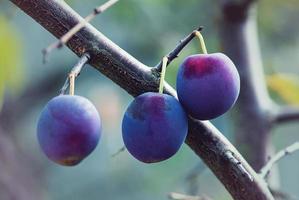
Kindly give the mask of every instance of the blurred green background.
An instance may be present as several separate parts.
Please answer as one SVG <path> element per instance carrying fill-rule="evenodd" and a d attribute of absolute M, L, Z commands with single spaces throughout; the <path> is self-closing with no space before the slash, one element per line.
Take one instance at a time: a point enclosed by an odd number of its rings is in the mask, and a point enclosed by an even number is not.
<path fill-rule="evenodd" d="M 231 199 L 223 186 L 185 144 L 173 158 L 161 163 L 148 165 L 138 162 L 126 151 L 112 157 L 123 145 L 121 134 L 121 118 L 132 98 L 118 86 L 89 66 L 84 69 L 76 83 L 76 93 L 88 98 L 95 104 L 103 119 L 103 136 L 96 150 L 78 166 L 70 168 L 55 165 L 45 157 L 39 148 L 36 136 L 36 123 L 42 108 L 50 99 L 58 94 L 67 74 L 78 59 L 67 47 L 53 52 L 47 64 L 42 64 L 42 50 L 56 39 L 38 24 L 9 2 L 1 0 L 0 5 L 0 102 L 3 106 L 0 116 L 0 200 L 15 199 L 75 200 L 88 199 L 128 199 L 133 200 L 166 199 L 169 192 L 178 192 L 190 194 L 206 194 L 216 200 Z M 150 66 L 155 66 L 163 56 L 176 46 L 177 42 L 199 25 L 203 25 L 207 48 L 209 52 L 221 51 L 218 38 L 218 26 L 219 8 L 218 1 L 191 0 L 187 1 L 175 0 L 121 0 L 118 4 L 95 19 L 92 24 L 114 42 L 141 61 Z M 262 0 L 258 6 L 258 18 L 260 41 L 267 82 L 272 97 L 280 104 L 299 104 L 299 0 Z M 295 197 L 299 197 L 299 157 L 298 153 L 282 160 L 279 165 L 281 182 L 281 190 Z M 275 127 L 273 133 L 273 142 L 276 149 L 280 149 L 299 139 L 299 122 Z M 198 41 L 193 41 L 168 68 L 166 80 L 174 85 L 178 65 L 186 56 L 200 52 Z M 89 14 L 94 7 L 105 2 L 92 0 L 85 1 L 73 0 L 67 2 L 82 16 Z M 231 122 L 227 114 L 212 122 L 233 142 Z M 190 178 L 195 169 L 199 170 L 198 176 Z M 10 197 L 16 194 L 16 198 Z"/>

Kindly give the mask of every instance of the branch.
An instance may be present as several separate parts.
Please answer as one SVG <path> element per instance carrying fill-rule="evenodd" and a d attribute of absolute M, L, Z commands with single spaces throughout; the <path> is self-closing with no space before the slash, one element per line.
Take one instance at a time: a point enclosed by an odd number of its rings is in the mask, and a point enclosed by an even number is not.
<path fill-rule="evenodd" d="M 278 112 L 275 114 L 274 115 L 273 119 L 273 123 L 284 123 L 288 122 L 299 121 L 299 107 L 289 106 L 281 106 L 283 107 L 279 108 Z"/>
<path fill-rule="evenodd" d="M 260 49 L 258 34 L 258 29 L 257 25 L 255 0 L 248 0 L 248 3 L 241 3 L 247 0 L 220 0 L 222 3 L 222 16 L 219 21 L 219 34 L 221 45 L 225 54 L 232 59 L 239 72 L 241 83 L 240 94 L 232 112 L 236 144 L 254 169 L 259 171 L 265 164 L 268 160 L 268 155 L 270 155 L 271 143 L 270 132 L 273 125 L 270 123 L 269 114 L 272 108 L 272 101 L 268 93 L 266 85 L 265 76 Z M 239 8 L 240 3 L 243 7 Z"/>
<path fill-rule="evenodd" d="M 199 27 L 187 36 L 184 39 L 180 40 L 179 44 L 170 52 L 169 52 L 167 56 L 166 56 L 168 59 L 167 65 L 171 63 L 174 59 L 178 57 L 179 54 L 183 49 L 196 35 L 196 31 L 202 31 L 203 27 L 201 26 L 199 26 Z M 162 69 L 162 61 L 160 61 L 156 67 L 158 71 L 161 71 Z"/>
<path fill-rule="evenodd" d="M 125 146 L 121 147 L 118 151 L 117 149 L 117 152 L 113 153 L 111 156 L 111 157 L 115 157 L 126 150 Z"/>
<path fill-rule="evenodd" d="M 46 48 L 42 50 L 43 56 L 43 62 L 45 63 L 47 59 L 48 54 L 53 50 L 57 48 L 60 48 L 70 40 L 70 38 L 83 28 L 87 24 L 99 14 L 100 14 L 112 6 L 120 0 L 110 0 L 108 1 L 102 5 L 94 9 L 92 13 L 91 13 L 81 21 L 78 23 L 64 35 L 56 42 L 53 43 Z"/>
<path fill-rule="evenodd" d="M 251 6 L 259 0 L 221 0 L 222 8 L 222 12 L 225 19 L 232 22 L 243 22 L 247 17 Z"/>
<path fill-rule="evenodd" d="M 201 162 L 197 164 L 196 165 L 196 166 L 190 170 L 187 174 L 185 178 L 187 181 L 192 179 L 196 178 L 202 174 L 202 173 L 206 168 L 206 166 Z"/>
<path fill-rule="evenodd" d="M 209 121 L 199 121 L 189 117 L 189 130 L 185 143 L 199 156 L 200 156 L 207 165 L 219 179 L 234 198 L 240 200 L 274 200 L 268 188 L 265 181 L 258 176 L 234 147 Z M 81 30 L 67 42 L 67 46 L 80 57 L 87 52 L 90 56 L 90 64 L 117 84 L 133 96 L 136 96 L 147 91 L 158 91 L 159 76 L 157 73 L 153 73 L 151 68 L 143 64 L 130 55 L 108 39 L 88 23 L 85 28 Z M 63 1 L 57 0 L 47 1 L 49 0 L 10 0 L 39 23 L 56 37 L 59 38 L 75 25 L 83 19 Z M 176 96 L 175 90 L 165 83 L 165 92 L 174 96 Z"/>
<path fill-rule="evenodd" d="M 186 175 L 184 179 L 185 179 L 185 184 L 187 188 L 186 190 L 188 194 L 193 195 L 195 195 L 199 193 L 200 183 L 200 176 L 207 168 L 207 167 L 203 162 L 199 161 Z"/>
<path fill-rule="evenodd" d="M 87 63 L 90 58 L 89 53 L 88 55 L 87 53 L 83 55 L 72 69 L 68 76 L 67 77 L 65 82 L 63 86 L 60 91 L 60 94 L 65 94 L 67 89 L 69 86 L 70 74 L 74 74 L 74 78 L 75 77 L 79 76 L 80 73 L 85 64 Z"/>
<path fill-rule="evenodd" d="M 262 178 L 267 179 L 268 176 L 271 170 L 271 169 L 275 163 L 276 163 L 286 156 L 291 154 L 299 150 L 299 142 L 295 142 L 295 143 L 278 152 L 272 159 L 270 159 L 268 163 L 261 169 L 260 174 Z"/>

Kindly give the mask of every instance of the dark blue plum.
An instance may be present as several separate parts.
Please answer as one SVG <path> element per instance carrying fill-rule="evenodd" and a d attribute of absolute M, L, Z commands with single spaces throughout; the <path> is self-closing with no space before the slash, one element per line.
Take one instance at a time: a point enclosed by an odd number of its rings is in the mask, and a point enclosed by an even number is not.
<path fill-rule="evenodd" d="M 48 158 L 59 164 L 67 166 L 72 166 L 79 163 L 93 151 L 98 143 L 101 135 L 101 119 L 94 105 L 87 99 L 80 96 L 60 95 L 50 100 L 44 108 L 41 114 L 38 122 L 37 131 L 38 140 L 41 148 Z"/>
<path fill-rule="evenodd" d="M 129 106 L 126 111 L 122 123 L 122 134 L 125 146 L 134 157 L 140 161 L 147 163 L 152 163 L 162 161 L 167 159 L 174 155 L 180 148 L 186 137 L 188 129 L 188 124 L 186 114 L 177 99 L 169 95 L 150 92 L 147 92 L 135 98 L 133 102 Z"/>
<path fill-rule="evenodd" d="M 227 112 L 235 103 L 239 94 L 240 86 L 240 80 L 238 72 L 233 62 L 225 55 L 221 53 L 215 53 L 213 54 L 198 54 L 187 57 L 180 66 L 177 77 L 177 87 L 178 97 L 185 110 L 193 117 L 200 120 L 207 120 L 215 118 Z"/>

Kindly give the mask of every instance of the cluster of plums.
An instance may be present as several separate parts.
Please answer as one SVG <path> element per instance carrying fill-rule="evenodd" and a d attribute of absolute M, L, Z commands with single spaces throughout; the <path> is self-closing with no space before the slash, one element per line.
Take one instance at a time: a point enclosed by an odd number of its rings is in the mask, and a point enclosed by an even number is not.
<path fill-rule="evenodd" d="M 162 161 L 167 159 L 174 155 L 179 149 L 186 137 L 188 129 L 188 119 L 186 113 L 190 114 L 193 118 L 201 120 L 207 120 L 215 118 L 223 114 L 231 108 L 235 102 L 238 96 L 240 87 L 240 81 L 238 73 L 234 64 L 227 56 L 221 53 L 216 53 L 212 54 L 200 54 L 188 56 L 180 66 L 177 78 L 177 91 L 179 101 L 170 95 L 151 92 L 147 92 L 136 97 L 126 110 L 122 123 L 122 134 L 125 146 L 130 153 L 137 159 L 146 163 L 152 163 Z M 83 97 L 67 95 L 61 95 L 51 99 L 43 110 L 39 119 L 37 131 L 39 143 L 42 149 L 48 158 L 60 164 L 68 166 L 76 165 L 91 153 L 95 148 L 99 140 L 101 133 L 101 119 L 96 109 L 90 101 Z"/>

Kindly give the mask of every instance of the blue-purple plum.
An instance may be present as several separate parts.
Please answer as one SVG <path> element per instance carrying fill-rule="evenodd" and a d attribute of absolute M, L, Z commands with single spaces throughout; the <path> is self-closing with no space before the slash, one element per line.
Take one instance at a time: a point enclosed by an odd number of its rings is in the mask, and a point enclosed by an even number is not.
<path fill-rule="evenodd" d="M 229 57 L 221 53 L 214 53 L 212 54 L 200 54 L 188 56 L 180 66 L 177 77 L 177 91 L 179 100 L 186 111 L 193 117 L 200 120 L 207 120 L 215 118 L 227 112 L 235 103 L 239 94 L 240 86 L 240 78 L 237 70 L 234 64 Z"/>
<path fill-rule="evenodd" d="M 101 135 L 101 119 L 94 105 L 87 99 L 80 96 L 60 95 L 50 100 L 44 108 L 40 116 L 37 127 L 37 134 L 40 147 L 49 159 L 61 165 L 70 166 L 76 165 L 82 161 L 85 158 L 94 150 L 98 143 Z"/>
<path fill-rule="evenodd" d="M 167 159 L 174 155 L 179 149 L 187 136 L 188 126 L 187 117 L 185 112 L 177 99 L 169 95 L 150 92 L 147 92 L 135 98 L 128 107 L 124 115 L 122 123 L 122 134 L 124 143 L 128 151 L 138 160 L 145 163 L 153 163 L 162 161 Z"/>

